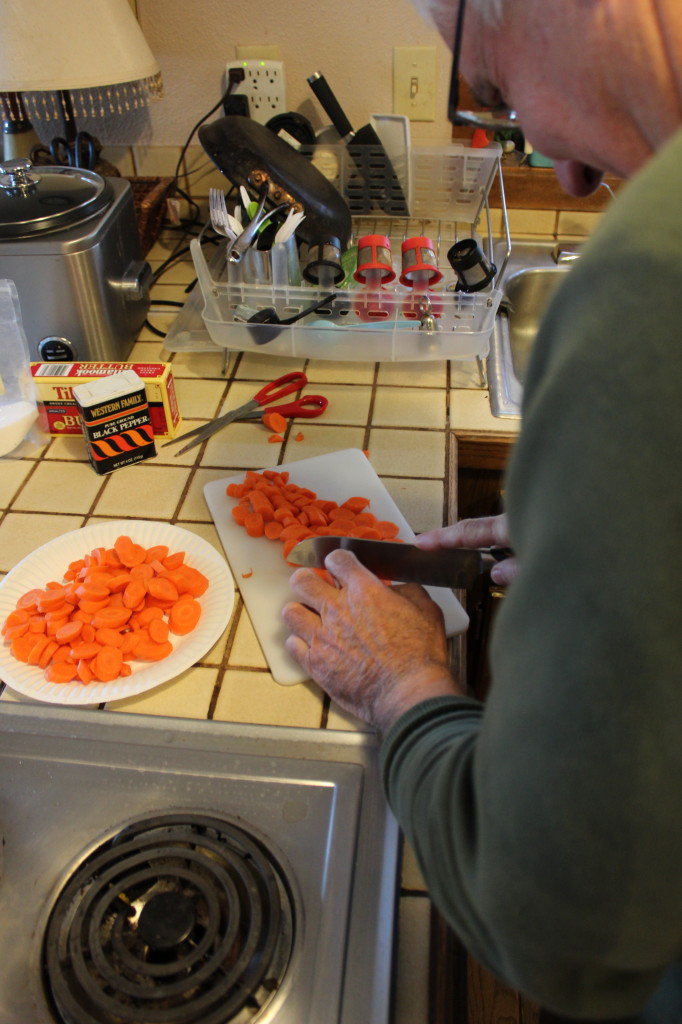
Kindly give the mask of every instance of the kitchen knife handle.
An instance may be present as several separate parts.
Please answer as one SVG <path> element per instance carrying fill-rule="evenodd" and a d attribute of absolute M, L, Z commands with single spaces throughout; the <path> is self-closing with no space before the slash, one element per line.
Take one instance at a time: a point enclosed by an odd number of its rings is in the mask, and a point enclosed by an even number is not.
<path fill-rule="evenodd" d="M 349 121 L 323 75 L 319 71 L 307 78 L 308 83 L 339 134 L 344 141 L 355 134 Z"/>

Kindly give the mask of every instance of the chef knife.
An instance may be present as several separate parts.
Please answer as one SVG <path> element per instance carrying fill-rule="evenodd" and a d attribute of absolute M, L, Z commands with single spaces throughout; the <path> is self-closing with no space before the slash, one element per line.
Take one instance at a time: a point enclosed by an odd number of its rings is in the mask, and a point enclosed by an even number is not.
<path fill-rule="evenodd" d="M 352 158 L 364 180 L 370 199 L 374 200 L 384 212 L 396 215 L 408 215 L 409 211 L 402 188 L 389 158 L 374 127 L 370 123 L 355 131 L 323 75 L 317 71 L 307 79 L 309 85 L 346 145 Z M 376 158 L 372 160 L 373 165 L 368 174 L 362 154 L 354 149 L 363 146 L 372 147 L 376 153 Z M 368 208 L 360 212 L 369 212 Z"/>
<path fill-rule="evenodd" d="M 513 555 L 509 548 L 496 548 L 482 549 L 452 548 L 427 551 L 410 544 L 336 536 L 308 537 L 295 545 L 287 557 L 288 562 L 301 566 L 323 568 L 326 555 L 339 548 L 350 550 L 364 566 L 381 578 L 397 582 L 414 582 L 427 586 L 469 589 L 479 575 L 488 571 L 497 562 Z"/>

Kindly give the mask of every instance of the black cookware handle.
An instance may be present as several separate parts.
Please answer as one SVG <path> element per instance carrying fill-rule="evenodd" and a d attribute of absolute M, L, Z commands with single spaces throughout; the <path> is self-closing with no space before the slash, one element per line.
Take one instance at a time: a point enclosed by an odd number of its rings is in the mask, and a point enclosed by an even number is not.
<path fill-rule="evenodd" d="M 352 127 L 349 121 L 323 75 L 319 71 L 308 77 L 307 81 L 325 111 L 330 118 L 334 127 L 343 139 L 354 134 Z"/>

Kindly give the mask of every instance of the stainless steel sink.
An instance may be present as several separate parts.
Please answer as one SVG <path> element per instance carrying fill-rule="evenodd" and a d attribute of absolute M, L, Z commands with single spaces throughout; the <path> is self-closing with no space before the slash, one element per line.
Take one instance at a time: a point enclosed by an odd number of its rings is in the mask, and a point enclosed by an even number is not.
<path fill-rule="evenodd" d="M 555 289 L 580 253 L 579 247 L 562 245 L 555 242 L 529 242 L 512 240 L 511 254 L 504 271 L 501 286 L 504 296 L 495 322 L 488 361 L 488 381 L 492 414 L 498 417 L 519 417 L 526 367 L 544 311 Z"/>

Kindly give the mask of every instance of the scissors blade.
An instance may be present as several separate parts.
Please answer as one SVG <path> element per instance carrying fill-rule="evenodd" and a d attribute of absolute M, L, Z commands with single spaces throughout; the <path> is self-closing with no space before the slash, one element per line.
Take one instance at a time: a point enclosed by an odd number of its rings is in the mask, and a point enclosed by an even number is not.
<path fill-rule="evenodd" d="M 175 453 L 175 458 L 199 444 L 230 423 L 241 418 L 255 408 L 256 402 L 251 401 L 209 422 L 191 430 L 182 435 L 167 442 L 162 446 L 178 443 L 191 437 L 191 441 Z"/>

